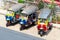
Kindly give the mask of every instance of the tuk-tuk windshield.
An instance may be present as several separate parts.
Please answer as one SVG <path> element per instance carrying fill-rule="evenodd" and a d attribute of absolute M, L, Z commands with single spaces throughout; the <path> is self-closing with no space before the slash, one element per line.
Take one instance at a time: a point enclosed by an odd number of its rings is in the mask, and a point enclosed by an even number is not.
<path fill-rule="evenodd" d="M 7 11 L 9 12 L 5 15 L 8 16 L 14 16 L 14 15 L 13 11 Z"/>
<path fill-rule="evenodd" d="M 14 12 L 11 11 L 8 11 L 10 14 Z"/>
<path fill-rule="evenodd" d="M 21 15 L 20 19 L 27 20 L 28 18 L 26 17 L 29 17 L 25 14 L 21 13 L 20 15 Z"/>
<path fill-rule="evenodd" d="M 39 18 L 40 22 L 41 23 L 45 23 L 46 19 L 43 19 Z"/>
<path fill-rule="evenodd" d="M 21 16 L 27 17 L 27 15 L 23 13 L 21 13 Z"/>

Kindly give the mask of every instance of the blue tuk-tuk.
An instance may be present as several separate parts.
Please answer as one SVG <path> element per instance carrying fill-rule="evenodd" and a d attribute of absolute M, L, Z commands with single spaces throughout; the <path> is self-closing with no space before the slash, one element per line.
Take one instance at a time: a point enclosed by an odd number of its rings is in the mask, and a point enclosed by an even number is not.
<path fill-rule="evenodd" d="M 35 25 L 35 23 L 37 20 L 38 16 L 36 10 L 37 12 L 38 8 L 39 7 L 31 5 L 29 6 L 22 11 L 19 23 L 20 23 L 21 27 L 20 30 L 30 27 L 32 26 L 30 25 Z"/>
<path fill-rule="evenodd" d="M 6 26 L 8 26 L 16 24 L 18 21 L 19 23 L 19 19 L 22 9 L 22 8 L 26 5 L 22 4 L 19 3 L 14 5 L 8 9 L 8 13 L 6 15 L 6 20 L 7 22 Z"/>

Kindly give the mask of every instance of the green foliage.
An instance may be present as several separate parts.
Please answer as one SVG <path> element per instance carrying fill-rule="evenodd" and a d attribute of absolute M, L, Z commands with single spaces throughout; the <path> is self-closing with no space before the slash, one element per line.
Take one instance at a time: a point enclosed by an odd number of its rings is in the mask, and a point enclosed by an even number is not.
<path fill-rule="evenodd" d="M 56 6 L 55 5 L 51 5 L 51 4 L 47 6 L 51 9 L 52 9 Z"/>
<path fill-rule="evenodd" d="M 51 9 L 55 8 L 54 0 L 50 0 L 53 2 L 47 6 L 50 8 Z"/>
<path fill-rule="evenodd" d="M 56 15 L 56 16 L 54 14 L 53 19 L 55 21 L 57 20 L 57 21 L 60 21 L 60 17 Z M 57 17 L 56 17 L 57 16 Z"/>
<path fill-rule="evenodd" d="M 24 0 L 18 0 L 18 3 L 24 3 Z"/>
<path fill-rule="evenodd" d="M 43 1 L 40 1 L 38 7 L 40 9 L 44 8 L 44 4 Z"/>
<path fill-rule="evenodd" d="M 56 17 L 57 16 L 53 15 L 52 20 L 56 21 Z"/>
<path fill-rule="evenodd" d="M 60 17 L 57 17 L 57 21 L 60 21 Z"/>

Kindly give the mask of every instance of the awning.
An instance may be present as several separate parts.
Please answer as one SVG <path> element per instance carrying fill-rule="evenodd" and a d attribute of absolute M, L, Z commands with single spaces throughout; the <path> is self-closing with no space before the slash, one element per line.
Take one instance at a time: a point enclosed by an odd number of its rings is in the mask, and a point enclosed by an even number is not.
<path fill-rule="evenodd" d="M 51 3 L 53 1 L 47 0 L 42 0 L 47 3 Z M 54 3 L 60 6 L 60 2 L 56 1 L 54 1 Z"/>

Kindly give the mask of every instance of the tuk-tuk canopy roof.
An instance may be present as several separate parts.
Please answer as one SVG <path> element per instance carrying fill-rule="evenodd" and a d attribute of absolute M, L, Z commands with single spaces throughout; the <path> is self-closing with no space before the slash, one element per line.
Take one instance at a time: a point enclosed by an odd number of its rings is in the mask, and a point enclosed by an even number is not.
<path fill-rule="evenodd" d="M 38 18 L 47 19 L 51 12 L 51 9 L 47 8 L 43 8 L 45 9 L 41 9 L 40 13 Z"/>
<path fill-rule="evenodd" d="M 30 6 L 29 6 L 22 11 L 23 14 L 29 15 L 37 11 L 38 9 L 38 7 L 33 5 L 32 5 Z"/>
<path fill-rule="evenodd" d="M 26 5 L 23 5 L 25 4 L 19 3 L 14 5 L 10 8 L 8 9 L 15 12 L 17 11 Z"/>

